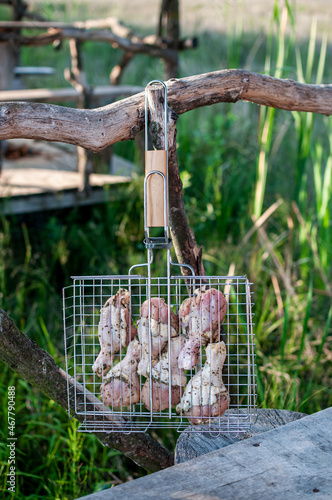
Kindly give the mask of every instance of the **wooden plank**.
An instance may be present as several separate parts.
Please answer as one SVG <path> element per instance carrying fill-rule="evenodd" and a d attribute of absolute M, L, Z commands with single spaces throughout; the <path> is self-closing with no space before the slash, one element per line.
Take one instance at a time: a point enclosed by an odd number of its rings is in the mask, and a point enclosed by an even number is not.
<path fill-rule="evenodd" d="M 79 188 L 81 181 L 81 176 L 79 172 L 56 170 L 52 170 L 45 168 L 27 168 L 23 169 L 18 169 L 4 170 L 1 177 L 0 184 L 0 197 L 4 197 L 35 194 L 50 192 L 56 192 L 65 190 Z M 130 182 L 131 178 L 129 177 L 100 174 L 90 174 L 90 182 L 91 186 L 100 186 Z"/>
<path fill-rule="evenodd" d="M 323 499 L 332 499 L 332 476 L 331 472 L 332 454 L 332 408 L 330 408 L 245 440 L 241 441 L 222 449 L 202 456 L 190 461 L 110 489 L 82 497 L 86 500 L 125 500 L 157 499 L 169 500 L 180 499 L 203 500 L 227 499 L 242 500 L 268 500 L 275 499 L 290 500 Z"/>
<path fill-rule="evenodd" d="M 126 184 L 111 184 L 107 190 L 102 187 L 92 187 L 88 197 L 83 196 L 77 189 L 62 191 L 51 193 L 44 193 L 19 197 L 4 198 L 0 199 L 0 215 L 9 215 L 30 213 L 34 213 L 49 210 L 57 210 L 72 207 L 83 206 L 115 201 L 120 199 L 124 199 L 124 190 L 120 188 Z"/>
<path fill-rule="evenodd" d="M 119 175 L 91 174 L 92 190 L 88 197 L 79 192 L 81 178 L 77 170 L 76 148 L 70 145 L 53 143 L 36 142 L 24 139 L 8 140 L 6 152 L 11 151 L 12 156 L 3 160 L 3 171 L 0 177 L 0 213 L 5 214 L 31 213 L 45 210 L 67 208 L 67 207 L 105 202 L 109 199 L 120 199 L 125 195 L 122 187 L 131 181 L 132 172 L 138 168 L 127 160 L 113 155 L 114 172 Z M 106 193 L 104 189 L 105 185 L 110 186 Z"/>
<path fill-rule="evenodd" d="M 291 422 L 307 416 L 303 413 L 284 410 L 266 409 L 258 409 L 257 421 L 253 424 L 248 432 L 241 433 L 236 436 L 229 434 L 224 434 L 214 437 L 210 433 L 206 432 L 199 433 L 193 432 L 194 426 L 189 427 L 185 432 L 181 433 L 176 445 L 175 454 L 175 463 L 178 464 L 191 460 L 205 454 L 228 446 L 237 442 L 268 431 Z M 204 429 L 204 425 L 200 428 Z"/>
<path fill-rule="evenodd" d="M 14 68 L 14 72 L 15 76 L 24 76 L 28 75 L 29 76 L 34 75 L 47 76 L 51 76 L 55 74 L 55 69 L 51 67 L 33 66 L 18 66 Z"/>
<path fill-rule="evenodd" d="M 69 88 L 53 89 L 32 89 L 8 90 L 0 92 L 0 102 L 11 102 L 15 101 L 34 102 L 62 102 L 75 101 L 80 97 L 80 93 L 75 88 L 67 87 Z M 142 87 L 126 85 L 122 85 L 120 86 L 97 86 L 91 89 L 92 99 L 105 98 L 115 99 L 122 96 L 130 96 L 142 91 Z"/>

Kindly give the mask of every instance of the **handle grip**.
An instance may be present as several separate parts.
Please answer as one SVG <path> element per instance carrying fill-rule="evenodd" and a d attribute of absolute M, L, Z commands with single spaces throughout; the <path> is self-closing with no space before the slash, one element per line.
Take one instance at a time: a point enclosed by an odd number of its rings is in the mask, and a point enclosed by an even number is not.
<path fill-rule="evenodd" d="M 168 213 L 166 224 L 164 218 L 164 211 L 165 189 L 168 184 L 166 181 L 166 187 L 163 178 L 159 175 L 152 174 L 147 180 L 146 198 L 147 210 L 147 218 L 146 223 L 147 227 L 163 227 L 168 224 Z M 163 173 L 167 180 L 167 150 L 150 150 L 145 152 L 145 175 L 154 170 Z M 167 192 L 165 196 L 169 196 Z"/>

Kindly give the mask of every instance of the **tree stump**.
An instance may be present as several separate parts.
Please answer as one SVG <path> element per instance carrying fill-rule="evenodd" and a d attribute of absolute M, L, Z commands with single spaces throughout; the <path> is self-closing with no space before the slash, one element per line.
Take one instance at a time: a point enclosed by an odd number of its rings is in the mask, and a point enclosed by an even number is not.
<path fill-rule="evenodd" d="M 187 431 L 183 432 L 177 441 L 175 453 L 175 464 L 182 463 L 200 456 L 225 447 L 234 443 L 257 435 L 302 418 L 307 414 L 285 410 L 263 409 L 258 409 L 258 414 L 257 421 L 251 427 L 250 431 L 233 436 L 229 434 L 222 434 L 217 437 L 213 437 L 209 432 L 204 432 L 204 426 L 200 426 L 202 433 L 192 432 L 197 426 L 190 426 Z"/>

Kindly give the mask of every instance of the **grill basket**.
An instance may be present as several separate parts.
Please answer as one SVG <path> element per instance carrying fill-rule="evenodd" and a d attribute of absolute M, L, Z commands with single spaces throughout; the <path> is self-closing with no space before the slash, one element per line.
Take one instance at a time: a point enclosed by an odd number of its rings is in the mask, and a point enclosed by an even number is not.
<path fill-rule="evenodd" d="M 92 367 L 100 351 L 98 332 L 101 308 L 109 297 L 113 296 L 121 289 L 129 290 L 131 298 L 129 308 L 134 325 L 139 318 L 141 305 L 149 297 L 168 297 L 172 312 L 177 313 L 182 302 L 193 294 L 194 289 L 203 287 L 216 289 L 224 293 L 227 301 L 227 310 L 222 325 L 220 340 L 224 340 L 227 353 L 222 372 L 222 379 L 228 391 L 230 399 L 228 408 L 223 416 L 209 417 L 204 420 L 204 430 L 213 433 L 230 433 L 234 434 L 247 431 L 256 417 L 256 407 L 254 361 L 254 339 L 252 325 L 251 285 L 246 277 L 237 276 L 229 277 L 189 277 L 177 276 L 153 278 L 137 275 L 121 275 L 115 276 L 73 277 L 73 284 L 63 289 L 63 299 L 66 363 L 68 381 L 68 404 L 71 414 L 83 416 L 84 420 L 79 429 L 83 432 L 144 432 L 150 428 L 176 428 L 179 432 L 200 430 L 200 425 L 191 426 L 193 417 L 176 414 L 175 407 L 159 411 L 148 411 L 141 401 L 135 404 L 115 408 L 112 404 L 105 406 L 98 390 L 105 379 L 99 377 L 93 372 Z M 205 347 L 201 346 L 198 363 L 195 368 L 186 371 L 187 382 L 204 367 L 206 359 Z M 125 358 L 126 348 L 122 348 L 114 356 L 113 366 Z M 141 394 L 146 378 L 139 375 L 139 389 Z M 182 398 L 185 387 L 180 388 Z M 184 334 L 180 326 L 179 336 Z"/>

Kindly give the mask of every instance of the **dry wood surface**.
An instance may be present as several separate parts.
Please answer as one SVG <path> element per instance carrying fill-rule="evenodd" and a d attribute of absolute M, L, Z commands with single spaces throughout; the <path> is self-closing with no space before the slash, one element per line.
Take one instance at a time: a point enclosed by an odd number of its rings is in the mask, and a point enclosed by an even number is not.
<path fill-rule="evenodd" d="M 249 431 L 236 435 L 228 434 L 212 435 L 206 431 L 204 425 L 200 426 L 201 432 L 192 432 L 199 428 L 192 426 L 182 433 L 177 441 L 175 453 L 175 463 L 179 464 L 233 444 L 239 441 L 258 435 L 294 421 L 305 417 L 306 414 L 293 411 L 276 409 L 260 409 L 257 410 L 257 421 L 252 424 Z M 231 414 L 233 411 L 237 414 L 237 410 L 230 410 Z"/>
<path fill-rule="evenodd" d="M 66 108 L 54 105 L 37 103 L 5 103 L 0 106 L 0 139 L 17 138 L 30 138 L 71 143 L 96 152 L 116 142 L 133 139 L 144 126 L 144 92 L 100 108 L 90 110 Z M 178 79 L 172 79 L 167 82 L 169 107 L 179 114 L 201 107 L 221 102 L 236 102 L 241 100 L 286 110 L 306 111 L 328 115 L 332 115 L 332 85 L 309 85 L 290 80 L 283 80 L 243 70 L 224 70 Z"/>
<path fill-rule="evenodd" d="M 318 499 L 325 500 L 331 499 L 332 485 L 331 469 L 332 457 L 332 407 L 250 438 L 167 469 L 103 491 L 83 497 L 79 500 L 121 500 L 125 499 L 136 500 L 172 500 L 176 499 L 207 500 L 304 500 Z"/>

